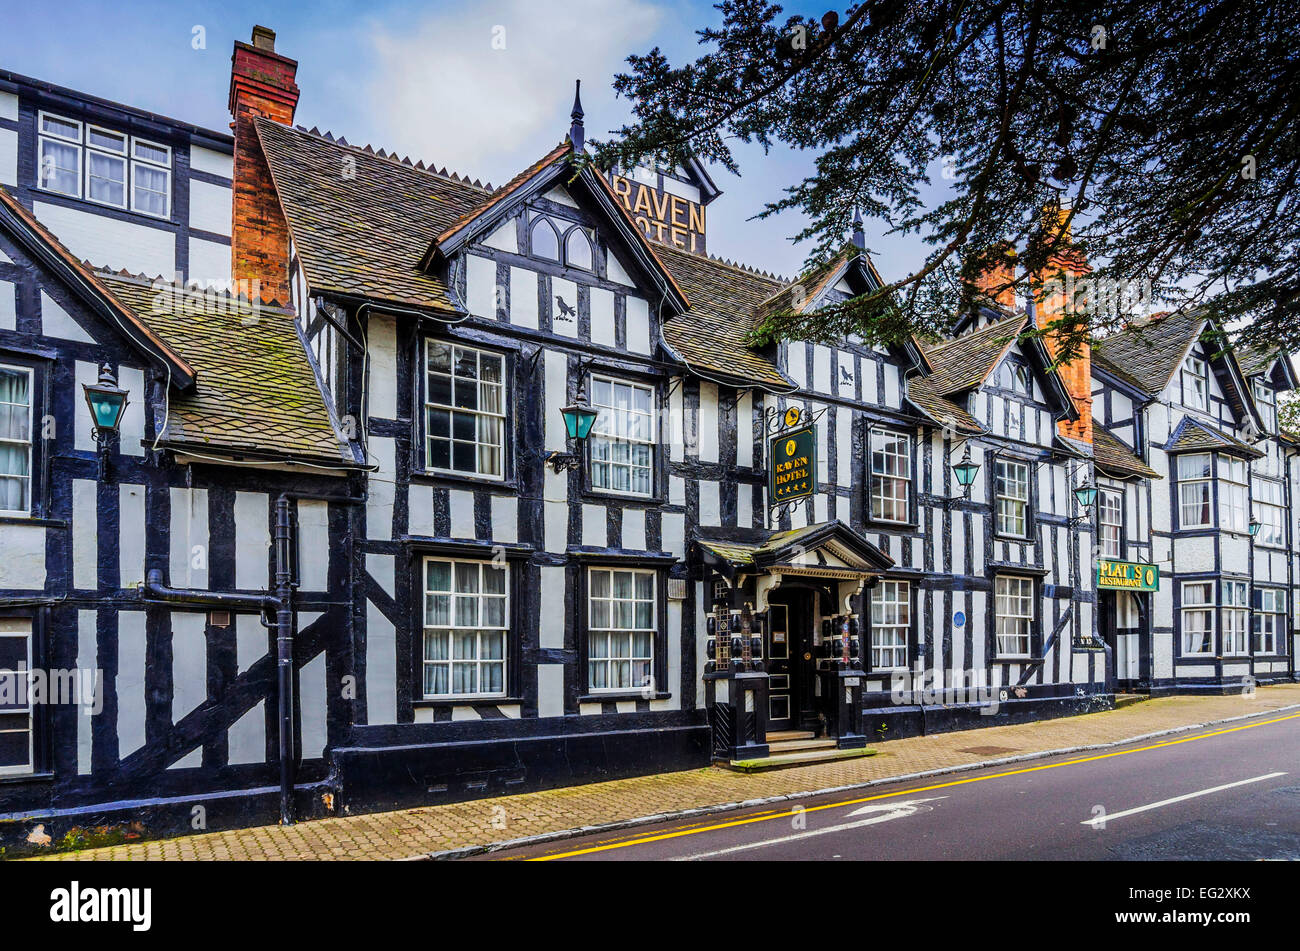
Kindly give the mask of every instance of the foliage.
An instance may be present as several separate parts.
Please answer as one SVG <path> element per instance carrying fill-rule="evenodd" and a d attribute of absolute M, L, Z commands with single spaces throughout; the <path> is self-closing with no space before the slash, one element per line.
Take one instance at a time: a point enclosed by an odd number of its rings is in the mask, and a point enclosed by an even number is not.
<path fill-rule="evenodd" d="M 1084 340 L 1120 326 L 1145 285 L 1172 310 L 1202 307 L 1223 324 L 1245 325 L 1244 341 L 1300 350 L 1300 218 L 1298 211 L 1300 76 L 1300 6 L 1259 0 L 1092 2 L 1088 0 L 877 0 L 813 19 L 788 15 L 767 0 L 722 0 L 720 24 L 699 30 L 702 52 L 694 62 L 673 66 L 658 48 L 630 58 L 614 89 L 632 100 L 635 120 L 597 150 L 600 163 L 628 166 L 649 158 L 679 164 L 689 153 L 739 172 L 730 140 L 814 151 L 817 170 L 766 204 L 759 217 L 799 208 L 810 222 L 794 239 L 811 241 L 810 268 L 840 251 L 856 210 L 884 224 L 887 233 L 919 234 L 930 248 L 912 271 L 875 292 L 809 315 L 777 314 L 763 324 L 758 335 L 833 340 L 853 332 L 872 342 L 948 330 L 955 313 L 973 304 L 972 280 L 1015 248 L 1014 287 L 1035 294 L 1025 275 L 1060 276 L 1061 255 L 1069 245 L 1096 268 L 1070 309 L 1087 315 L 1062 327 L 1065 359 Z M 947 186 L 940 201 L 924 202 L 923 191 L 937 174 Z"/>

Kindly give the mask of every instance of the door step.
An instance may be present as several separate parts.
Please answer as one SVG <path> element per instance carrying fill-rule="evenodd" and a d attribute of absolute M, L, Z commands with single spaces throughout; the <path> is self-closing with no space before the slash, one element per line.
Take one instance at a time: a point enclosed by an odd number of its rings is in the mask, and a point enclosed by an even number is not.
<path fill-rule="evenodd" d="M 767 731 L 766 738 L 769 744 L 791 740 L 815 739 L 815 734 L 811 731 L 787 730 L 781 731 Z"/>
<path fill-rule="evenodd" d="M 831 747 L 827 748 L 781 753 L 775 753 L 765 758 L 719 762 L 718 765 L 737 771 L 748 773 L 851 759 L 876 755 L 876 751 L 870 748 L 848 749 L 834 749 L 834 740 L 829 740 Z"/>
<path fill-rule="evenodd" d="M 835 749 L 836 741 L 832 738 L 815 739 L 809 734 L 809 738 L 799 739 L 778 740 L 774 741 L 769 737 L 769 749 L 772 754 L 792 753 L 802 751 L 824 749 Z"/>

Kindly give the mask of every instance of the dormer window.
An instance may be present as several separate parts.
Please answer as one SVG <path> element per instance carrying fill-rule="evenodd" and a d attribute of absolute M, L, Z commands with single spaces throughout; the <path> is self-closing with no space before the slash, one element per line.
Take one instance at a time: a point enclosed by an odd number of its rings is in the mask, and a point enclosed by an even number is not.
<path fill-rule="evenodd" d="M 591 235 L 582 226 L 554 219 L 538 214 L 531 223 L 530 244 L 532 256 L 539 259 L 558 262 L 568 267 L 588 271 L 594 270 L 594 253 Z"/>
<path fill-rule="evenodd" d="M 1266 434 L 1276 432 L 1277 424 L 1277 415 L 1276 398 L 1273 388 L 1261 381 L 1257 380 L 1253 382 L 1253 390 L 1255 401 L 1260 413 Z"/>
<path fill-rule="evenodd" d="M 1184 404 L 1190 408 L 1204 412 L 1208 410 L 1208 378 L 1207 365 L 1205 361 L 1195 356 L 1187 356 L 1183 366 L 1183 396 Z"/>
<path fill-rule="evenodd" d="M 999 372 L 999 385 L 1003 388 L 1019 395 L 1029 396 L 1033 395 L 1032 381 L 1029 369 L 1026 365 L 1009 359 L 1004 361 Z"/>

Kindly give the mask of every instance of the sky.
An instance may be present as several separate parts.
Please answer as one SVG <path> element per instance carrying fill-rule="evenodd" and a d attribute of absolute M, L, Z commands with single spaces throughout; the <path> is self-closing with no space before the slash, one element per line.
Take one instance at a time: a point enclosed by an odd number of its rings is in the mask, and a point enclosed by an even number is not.
<path fill-rule="evenodd" d="M 55 31 L 46 4 L 13 4 L 0 35 L 0 67 L 202 126 L 228 130 L 227 96 L 232 43 L 248 40 L 255 23 L 277 31 L 276 50 L 298 60 L 301 95 L 296 122 L 487 181 L 500 184 L 549 150 L 567 132 L 575 79 L 581 78 L 588 137 L 602 137 L 628 119 L 627 103 L 615 98 L 610 83 L 628 55 L 660 46 L 674 63 L 695 55 L 697 29 L 719 19 L 709 3 L 696 0 L 385 0 L 364 4 L 322 0 L 306 3 L 117 0 L 108 16 L 104 1 L 60 0 Z M 812 169 L 812 154 L 737 145 L 742 177 L 717 167 L 709 170 L 723 193 L 708 209 L 709 252 L 783 275 L 796 276 L 809 248 L 789 242 L 803 225 L 795 212 L 763 221 L 747 220 Z M 915 238 L 885 238 L 868 222 L 868 246 L 885 278 L 900 277 L 925 251 Z M 795 0 L 786 10 L 821 15 L 826 6 Z"/>

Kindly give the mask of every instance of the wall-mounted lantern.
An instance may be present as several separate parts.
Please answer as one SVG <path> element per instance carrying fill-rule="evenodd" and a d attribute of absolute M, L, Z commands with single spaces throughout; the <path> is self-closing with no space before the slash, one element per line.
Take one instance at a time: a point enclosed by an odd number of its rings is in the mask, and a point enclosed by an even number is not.
<path fill-rule="evenodd" d="M 112 441 L 117 435 L 124 412 L 129 402 L 128 391 L 119 387 L 109 364 L 105 363 L 101 367 L 97 384 L 83 384 L 84 395 L 92 418 L 93 432 L 99 450 L 99 477 L 101 481 L 107 478 L 109 452 Z"/>
<path fill-rule="evenodd" d="M 1262 527 L 1262 523 L 1258 516 L 1252 516 L 1248 526 L 1248 529 L 1250 537 L 1255 538 L 1259 533 Z"/>
<path fill-rule="evenodd" d="M 1095 503 L 1098 491 L 1095 485 L 1088 483 L 1084 483 L 1074 489 L 1074 494 L 1079 506 L 1085 509 L 1089 508 Z"/>
<path fill-rule="evenodd" d="M 565 425 L 567 437 L 577 443 L 579 452 L 551 452 L 546 458 L 546 462 L 558 473 L 567 469 L 577 469 L 581 463 L 581 445 L 588 437 L 598 414 L 588 403 L 584 384 L 580 384 L 574 403 L 560 409 Z"/>
<path fill-rule="evenodd" d="M 961 495 L 950 497 L 943 499 L 945 506 L 949 506 L 954 502 L 969 499 L 972 487 L 981 465 L 971 460 L 969 443 L 967 444 L 962 459 L 951 466 L 958 484 L 962 487 L 963 491 Z"/>

